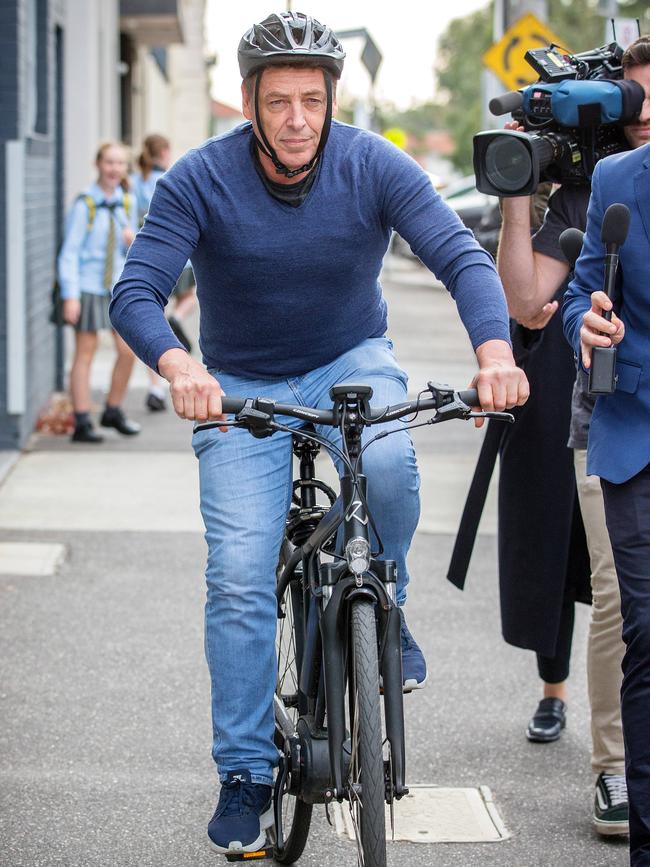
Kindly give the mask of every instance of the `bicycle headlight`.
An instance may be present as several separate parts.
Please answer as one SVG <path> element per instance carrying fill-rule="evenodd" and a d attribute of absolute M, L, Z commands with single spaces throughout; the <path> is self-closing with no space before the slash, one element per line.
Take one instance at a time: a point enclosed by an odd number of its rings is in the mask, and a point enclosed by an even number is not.
<path fill-rule="evenodd" d="M 351 571 L 356 575 L 361 575 L 369 569 L 370 563 L 370 550 L 368 541 L 360 537 L 356 537 L 349 541 L 346 546 L 345 551 L 346 558 Z"/>

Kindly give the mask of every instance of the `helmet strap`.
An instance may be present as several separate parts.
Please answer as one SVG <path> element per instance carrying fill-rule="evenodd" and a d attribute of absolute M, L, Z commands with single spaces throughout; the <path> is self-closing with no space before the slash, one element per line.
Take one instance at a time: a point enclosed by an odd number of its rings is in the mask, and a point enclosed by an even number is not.
<path fill-rule="evenodd" d="M 256 137 L 257 145 L 263 153 L 270 158 L 275 167 L 276 173 L 284 175 L 289 179 L 310 170 L 314 166 L 323 150 L 329 135 L 333 111 L 333 91 L 330 73 L 323 68 L 326 93 L 326 114 L 316 151 L 313 158 L 306 164 L 296 169 L 291 170 L 279 160 L 276 152 L 268 140 L 262 125 L 259 109 L 259 91 L 261 72 L 256 75 L 254 90 L 254 111 L 260 138 Z"/>

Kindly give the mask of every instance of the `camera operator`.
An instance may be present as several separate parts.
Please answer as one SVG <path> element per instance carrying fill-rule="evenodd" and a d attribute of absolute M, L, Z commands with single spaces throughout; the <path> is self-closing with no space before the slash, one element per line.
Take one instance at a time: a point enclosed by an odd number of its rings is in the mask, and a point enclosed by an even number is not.
<path fill-rule="evenodd" d="M 588 673 L 592 731 L 592 767 L 597 776 L 594 809 L 595 829 L 603 834 L 627 833 L 627 797 L 624 774 L 624 750 L 620 716 L 621 659 L 623 654 L 619 589 L 605 522 L 599 479 L 586 473 L 587 438 L 594 400 L 587 393 L 586 376 L 579 370 L 573 389 L 568 447 L 573 450 L 578 496 L 590 554 L 593 604 L 588 647 Z M 572 359 L 557 339 L 560 328 L 559 317 L 555 317 L 570 268 L 559 247 L 559 236 L 566 227 L 585 229 L 589 187 L 566 185 L 552 195 L 542 228 L 531 237 L 528 196 L 503 200 L 503 227 L 498 256 L 498 268 L 508 301 L 511 316 L 524 326 L 540 331 L 533 376 L 528 369 L 532 398 L 527 408 L 533 419 L 536 412 L 546 415 L 555 402 L 558 414 L 569 399 L 563 384 Z M 544 697 L 527 731 L 530 739 L 543 739 L 544 731 L 564 724 L 566 689 L 573 622 L 574 576 L 567 571 L 565 575 L 549 575 L 548 590 L 555 593 L 556 620 L 547 622 L 549 634 L 557 623 L 556 651 L 550 656 L 538 654 L 538 668 L 544 683 Z M 625 78 L 640 82 L 648 95 L 638 121 L 625 127 L 624 132 L 631 149 L 650 141 L 650 37 L 642 37 L 627 49 L 622 60 Z M 548 487 L 545 496 L 545 505 L 552 521 L 557 499 L 567 493 Z M 525 559 L 518 564 L 522 574 L 528 568 Z M 546 544 L 552 548 L 556 540 L 548 535 Z M 558 464 L 565 459 L 558 449 Z M 566 374 L 558 377 L 558 365 Z M 540 380 L 540 387 L 535 388 L 534 379 Z M 506 126 L 517 130 L 516 122 Z"/>

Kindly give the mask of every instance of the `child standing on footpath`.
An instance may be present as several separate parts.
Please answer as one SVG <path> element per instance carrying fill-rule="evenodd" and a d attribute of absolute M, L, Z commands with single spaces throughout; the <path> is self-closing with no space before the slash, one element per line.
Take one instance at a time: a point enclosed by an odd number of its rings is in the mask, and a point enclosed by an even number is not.
<path fill-rule="evenodd" d="M 97 345 L 97 331 L 111 328 L 108 310 L 112 288 L 120 276 L 128 250 L 138 228 L 137 205 L 128 191 L 126 148 L 120 142 L 106 142 L 99 147 L 96 157 L 97 181 L 76 199 L 67 217 L 64 238 L 57 264 L 63 311 L 63 320 L 75 328 L 75 354 L 70 375 L 70 388 L 75 418 L 74 442 L 99 443 L 104 439 L 94 428 L 91 419 L 90 372 Z M 133 353 L 120 336 L 113 332 L 117 353 L 110 386 L 100 424 L 127 436 L 139 434 L 140 426 L 126 418 L 121 408 L 135 359 Z"/>
<path fill-rule="evenodd" d="M 139 171 L 130 176 L 131 187 L 137 202 L 139 225 L 143 224 L 158 180 L 171 167 L 171 144 L 165 136 L 158 134 L 150 134 L 144 139 L 141 153 L 138 159 Z M 194 276 L 189 261 L 180 277 L 178 282 L 172 293 L 172 297 L 175 303 L 173 314 L 168 316 L 169 323 L 176 336 L 190 353 L 193 348 L 181 324 L 181 320 L 197 305 Z M 150 411 L 155 412 L 166 409 L 165 398 L 167 383 L 153 371 L 149 370 L 150 385 L 145 404 Z"/>

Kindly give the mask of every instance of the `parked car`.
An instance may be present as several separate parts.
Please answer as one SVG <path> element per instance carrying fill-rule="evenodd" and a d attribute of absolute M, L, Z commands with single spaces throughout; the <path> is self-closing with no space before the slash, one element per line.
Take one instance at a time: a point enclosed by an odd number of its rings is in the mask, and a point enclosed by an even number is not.
<path fill-rule="evenodd" d="M 447 204 L 454 209 L 465 225 L 473 231 L 478 241 L 492 256 L 496 256 L 496 252 L 501 222 L 501 217 L 497 197 L 487 195 L 480 192 L 475 188 L 475 175 L 470 175 L 453 182 L 440 191 L 443 198 Z M 393 253 L 416 260 L 410 246 L 395 232 L 390 249 Z"/>
<path fill-rule="evenodd" d="M 456 212 L 468 228 L 473 229 L 479 224 L 487 211 L 498 201 L 496 197 L 490 196 L 478 191 L 475 186 L 475 176 L 471 175 L 466 177 L 442 190 L 441 194 L 444 199 Z"/>

